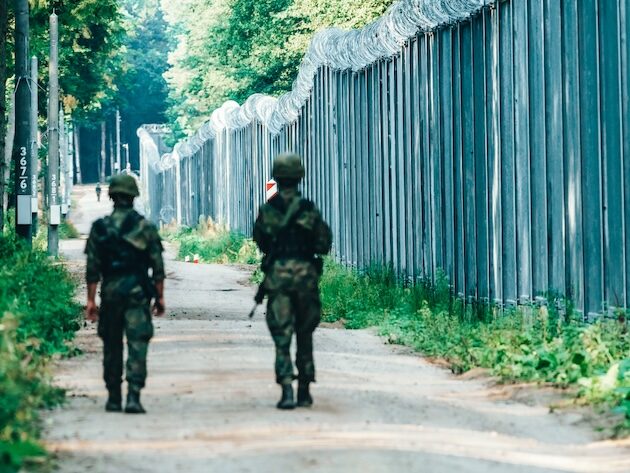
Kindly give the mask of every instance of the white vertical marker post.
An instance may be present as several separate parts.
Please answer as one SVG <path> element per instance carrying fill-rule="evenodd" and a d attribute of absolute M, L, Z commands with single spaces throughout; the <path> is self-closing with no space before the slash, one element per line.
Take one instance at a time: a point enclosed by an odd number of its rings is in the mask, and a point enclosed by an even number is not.
<path fill-rule="evenodd" d="M 121 169 L 121 128 L 120 130 L 121 120 L 120 112 L 117 108 L 116 113 L 116 156 L 115 171 L 120 173 Z"/>
<path fill-rule="evenodd" d="M 59 96 L 58 69 L 58 17 L 54 12 L 50 17 L 50 51 L 49 74 L 49 99 L 48 122 L 49 145 L 48 154 L 49 209 L 48 250 L 49 254 L 56 257 L 58 253 L 59 240 L 58 227 L 61 222 L 61 209 L 59 203 Z"/>

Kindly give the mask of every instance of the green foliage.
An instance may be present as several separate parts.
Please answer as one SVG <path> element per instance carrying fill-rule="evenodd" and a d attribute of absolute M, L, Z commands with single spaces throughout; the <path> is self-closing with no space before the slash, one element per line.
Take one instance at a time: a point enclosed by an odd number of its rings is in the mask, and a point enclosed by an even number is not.
<path fill-rule="evenodd" d="M 361 27 L 381 15 L 394 0 L 185 0 L 176 3 L 163 0 L 161 4 L 172 36 L 178 38 L 177 48 L 169 57 L 171 68 L 165 75 L 170 89 L 171 108 L 169 114 L 177 129 L 192 131 L 226 100 L 231 99 L 242 102 L 254 93 L 280 94 L 289 90 L 314 32 L 332 26 L 347 28 Z"/>
<path fill-rule="evenodd" d="M 48 228 L 46 215 L 44 218 L 40 218 L 38 223 L 37 232 L 33 239 L 33 247 L 40 250 L 44 250 L 47 248 Z M 80 237 L 80 234 L 70 219 L 63 219 L 58 228 L 59 239 L 76 239 Z"/>
<path fill-rule="evenodd" d="M 73 113 L 74 117 L 86 120 L 102 114 L 103 110 L 115 99 L 117 91 L 115 81 L 122 69 L 122 42 L 125 32 L 121 8 L 117 0 L 84 0 L 69 2 L 45 0 L 31 0 L 30 23 L 31 30 L 30 53 L 40 58 L 40 78 L 45 89 L 48 78 L 49 36 L 49 16 L 54 8 L 59 18 L 60 38 L 59 58 L 60 88 L 66 111 Z M 46 110 L 45 94 L 40 94 L 42 98 L 40 110 Z"/>
<path fill-rule="evenodd" d="M 447 360 L 455 373 L 460 373 L 478 367 L 487 368 L 504 382 L 521 380 L 551 383 L 561 387 L 576 386 L 579 402 L 602 403 L 615 407 L 617 412 L 625 415 L 625 424 L 618 426 L 621 434 L 630 428 L 630 334 L 624 321 L 605 319 L 592 324 L 583 323 L 573 312 L 570 305 L 562 312 L 556 309 L 556 301 L 542 307 L 521 307 L 502 311 L 494 307 L 466 305 L 452 296 L 446 279 L 440 276 L 435 283 L 424 282 L 411 287 L 399 284 L 391 270 L 373 269 L 361 274 L 329 261 L 326 265 L 321 287 L 324 321 L 342 321 L 347 328 L 360 328 L 374 326 L 392 343 L 407 345 L 429 356 Z"/>
<path fill-rule="evenodd" d="M 10 239 L 0 237 L 0 314 L 10 312 L 19 316 L 21 322 L 17 328 L 18 340 L 23 341 L 33 338 L 38 339 L 38 352 L 46 355 L 61 352 L 67 352 L 66 340 L 78 329 L 79 306 L 73 301 L 75 287 L 69 275 L 61 263 L 52 262 L 44 252 L 39 250 L 28 251 Z"/>
<path fill-rule="evenodd" d="M 30 458 L 43 455 L 44 451 L 38 443 L 40 428 L 38 420 L 38 409 L 55 405 L 62 401 L 64 392 L 51 386 L 47 366 L 50 356 L 56 353 L 68 354 L 67 342 L 78 328 L 79 307 L 73 301 L 74 287 L 68 274 L 61 265 L 52 261 L 40 250 L 29 251 L 10 238 L 0 236 L 0 393 L 0 471 L 17 471 L 24 462 Z"/>
<path fill-rule="evenodd" d="M 66 218 L 64 219 L 59 227 L 59 237 L 62 239 L 76 239 L 80 237 L 80 234 L 72 222 L 72 221 Z"/>
<path fill-rule="evenodd" d="M 40 408 L 54 405 L 62 399 L 63 393 L 51 386 L 45 358 L 39 355 L 36 341 L 18 342 L 18 319 L 6 312 L 0 323 L 0 388 L 2 392 L 0 403 L 0 469 L 17 470 L 26 459 L 44 455 L 44 451 L 37 441 L 39 430 L 37 413 Z"/>
<path fill-rule="evenodd" d="M 201 263 L 218 263 L 227 264 L 231 263 L 250 264 L 258 264 L 261 258 L 257 248 L 253 241 L 236 232 L 232 232 L 221 226 L 215 225 L 210 221 L 206 224 L 201 225 L 194 229 L 186 226 L 175 231 L 163 231 L 162 235 L 165 239 L 176 242 L 179 246 L 178 257 L 181 261 L 188 258 L 191 262 L 196 255 Z"/>
<path fill-rule="evenodd" d="M 138 153 L 136 131 L 141 125 L 151 123 L 165 123 L 168 97 L 168 88 L 163 75 L 168 69 L 168 55 L 174 41 L 167 33 L 167 25 L 159 5 L 159 0 L 124 0 L 120 2 L 123 6 L 126 20 L 126 33 L 121 54 L 123 62 L 122 73 L 117 76 L 115 83 L 119 91 L 118 98 L 122 120 L 121 127 L 122 139 L 129 142 L 131 157 Z"/>
<path fill-rule="evenodd" d="M 166 30 L 167 25 L 164 19 L 163 14 L 156 0 L 150 1 L 125 0 L 125 4 L 129 25 L 124 44 L 124 72 L 118 80 L 123 116 L 134 115 L 134 122 L 145 123 L 161 123 L 165 118 L 166 103 L 168 94 L 167 85 L 163 75 L 168 68 L 168 52 L 171 46 Z"/>

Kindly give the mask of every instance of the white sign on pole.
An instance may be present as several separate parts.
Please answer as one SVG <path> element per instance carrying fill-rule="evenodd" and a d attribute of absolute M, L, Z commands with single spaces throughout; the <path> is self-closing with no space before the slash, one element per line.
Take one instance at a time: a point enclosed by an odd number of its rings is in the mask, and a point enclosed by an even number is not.
<path fill-rule="evenodd" d="M 278 187 L 277 182 L 273 179 L 270 180 L 266 182 L 266 200 L 268 201 L 274 197 L 278 192 Z"/>
<path fill-rule="evenodd" d="M 17 225 L 31 225 L 32 213 L 31 206 L 32 204 L 31 199 L 32 199 L 31 195 L 17 195 Z"/>
<path fill-rule="evenodd" d="M 59 205 L 51 205 L 50 207 L 50 211 L 49 224 L 52 225 L 60 225 L 61 223 L 61 206 Z"/>

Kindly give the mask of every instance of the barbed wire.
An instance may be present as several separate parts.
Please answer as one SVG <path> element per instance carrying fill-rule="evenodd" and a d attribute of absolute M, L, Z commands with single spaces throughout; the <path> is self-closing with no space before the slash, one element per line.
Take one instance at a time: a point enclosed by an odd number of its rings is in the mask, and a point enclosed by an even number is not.
<path fill-rule="evenodd" d="M 319 68 L 325 66 L 338 70 L 359 71 L 382 59 L 394 56 L 400 53 L 402 45 L 420 31 L 430 31 L 442 25 L 463 20 L 485 6 L 492 4 L 497 0 L 401 0 L 390 7 L 383 16 L 361 29 L 348 31 L 337 28 L 326 29 L 315 35 L 302 62 L 291 91 L 277 98 L 255 93 L 242 106 L 230 100 L 213 112 L 210 119 L 200 127 L 193 136 L 178 143 L 167 160 L 158 160 L 160 168 L 169 169 L 179 159 L 192 156 L 209 140 L 225 129 L 239 129 L 249 125 L 253 120 L 261 123 L 271 134 L 276 135 L 297 119 L 313 88 L 315 77 Z"/>

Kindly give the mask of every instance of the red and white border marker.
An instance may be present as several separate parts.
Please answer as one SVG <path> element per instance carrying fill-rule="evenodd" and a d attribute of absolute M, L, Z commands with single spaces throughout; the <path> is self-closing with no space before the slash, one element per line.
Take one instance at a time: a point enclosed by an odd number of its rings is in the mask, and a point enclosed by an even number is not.
<path fill-rule="evenodd" d="M 274 197 L 278 192 L 278 187 L 277 182 L 273 179 L 270 180 L 266 182 L 266 200 L 268 201 Z"/>

